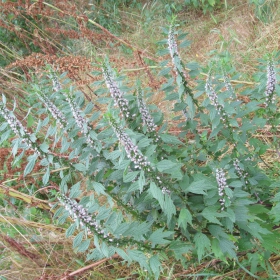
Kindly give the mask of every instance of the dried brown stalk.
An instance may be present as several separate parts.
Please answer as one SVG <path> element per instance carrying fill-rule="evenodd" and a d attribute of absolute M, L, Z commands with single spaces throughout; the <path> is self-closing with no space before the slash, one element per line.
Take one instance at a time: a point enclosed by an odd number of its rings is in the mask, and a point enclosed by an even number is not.
<path fill-rule="evenodd" d="M 12 238 L 1 234 L 0 237 L 8 244 L 9 244 L 12 249 L 16 251 L 21 255 L 31 260 L 35 263 L 40 267 L 44 266 L 44 265 L 41 260 L 40 256 L 33 253 L 29 251 L 22 245 L 14 239 Z"/>

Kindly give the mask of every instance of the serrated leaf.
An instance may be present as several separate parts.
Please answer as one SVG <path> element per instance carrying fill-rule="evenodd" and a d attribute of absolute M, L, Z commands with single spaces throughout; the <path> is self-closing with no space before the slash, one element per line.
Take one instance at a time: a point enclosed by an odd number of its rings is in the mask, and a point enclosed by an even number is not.
<path fill-rule="evenodd" d="M 184 229 L 185 231 L 187 227 L 187 223 L 189 223 L 191 226 L 192 224 L 192 216 L 188 209 L 184 208 L 182 209 L 181 209 L 178 221 L 178 225 Z"/>
<path fill-rule="evenodd" d="M 185 144 L 179 140 L 176 136 L 167 134 L 160 134 L 160 136 L 163 142 L 167 143 L 168 144 Z"/>
<path fill-rule="evenodd" d="M 175 163 L 169 160 L 163 160 L 159 162 L 156 165 L 157 169 L 161 172 L 165 171 L 163 170 L 168 170 L 176 166 L 178 164 L 176 163 Z"/>
<path fill-rule="evenodd" d="M 75 248 L 79 246 L 82 241 L 84 235 L 84 231 L 82 231 L 78 234 L 77 234 L 73 241 L 73 248 Z"/>
<path fill-rule="evenodd" d="M 221 250 L 224 254 L 228 254 L 230 257 L 235 258 L 236 258 L 235 248 L 236 250 L 236 248 L 234 244 L 229 240 L 221 238 L 219 241 L 219 243 Z"/>
<path fill-rule="evenodd" d="M 84 114 L 88 114 L 91 113 L 92 109 L 93 109 L 94 105 L 93 103 L 89 102 L 84 110 Z"/>
<path fill-rule="evenodd" d="M 176 208 L 172 200 L 171 196 L 167 194 L 167 195 L 164 196 L 164 206 L 163 210 L 164 212 L 167 216 L 167 223 L 169 223 L 172 217 L 172 216 L 176 214 Z"/>
<path fill-rule="evenodd" d="M 147 269 L 149 269 L 148 264 L 147 256 L 142 252 L 137 250 L 129 250 L 128 248 L 127 252 L 128 256 L 134 261 L 138 262 L 142 268 L 149 270 Z"/>
<path fill-rule="evenodd" d="M 73 224 L 66 230 L 65 235 L 67 238 L 71 236 L 72 236 L 75 231 L 77 227 L 76 223 Z"/>
<path fill-rule="evenodd" d="M 65 211 L 62 216 L 59 217 L 57 221 L 58 224 L 64 224 L 67 218 L 70 216 L 68 211 Z"/>
<path fill-rule="evenodd" d="M 63 211 L 65 211 L 64 207 L 59 207 L 61 208 L 58 208 L 54 214 L 53 219 L 57 218 L 58 216 L 62 214 Z"/>
<path fill-rule="evenodd" d="M 41 126 L 44 126 L 48 124 L 49 122 L 49 117 L 48 116 L 42 121 Z"/>
<path fill-rule="evenodd" d="M 124 175 L 124 179 L 123 177 L 124 182 L 129 183 L 127 182 L 132 182 L 138 175 L 140 172 L 141 171 L 132 171 L 134 172 L 130 172 Z"/>
<path fill-rule="evenodd" d="M 195 181 L 189 185 L 186 189 L 187 192 L 193 192 L 191 193 L 206 195 L 205 189 L 206 190 L 213 188 L 211 186 L 207 186 L 207 184 L 206 180 L 198 180 L 200 181 Z"/>
<path fill-rule="evenodd" d="M 153 182 L 151 182 L 150 187 L 150 191 L 152 195 L 159 203 L 162 209 L 164 208 L 164 196 L 161 189 L 157 187 L 155 183 Z"/>
<path fill-rule="evenodd" d="M 132 260 L 131 259 L 125 252 L 125 251 L 119 248 L 115 248 L 117 254 L 123 259 L 129 263 L 127 264 L 130 264 Z"/>
<path fill-rule="evenodd" d="M 81 163 L 76 163 L 78 164 L 73 164 L 74 168 L 81 172 L 85 172 L 87 169 L 85 165 Z"/>
<path fill-rule="evenodd" d="M 177 40 L 181 40 L 185 38 L 188 34 L 189 33 L 180 33 L 182 34 L 178 35 Z"/>
<path fill-rule="evenodd" d="M 105 255 L 103 256 L 109 257 L 109 250 L 107 244 L 104 242 L 102 242 L 101 247 L 101 252 Z"/>
<path fill-rule="evenodd" d="M 152 256 L 149 260 L 149 264 L 152 271 L 154 275 L 155 279 L 158 279 L 160 274 L 160 272 L 162 269 L 161 262 L 159 260 L 157 255 Z"/>
<path fill-rule="evenodd" d="M 0 127 L 0 131 L 2 131 L 9 125 L 7 124 L 9 123 L 6 122 L 2 123 Z"/>
<path fill-rule="evenodd" d="M 151 242 L 151 246 L 153 247 L 158 244 L 167 244 L 171 242 L 171 240 L 166 240 L 165 238 L 169 237 L 174 233 L 171 231 L 163 231 L 162 227 L 151 234 L 148 240 Z"/>
<path fill-rule="evenodd" d="M 162 69 L 158 74 L 158 76 L 164 76 L 170 73 L 171 69 L 171 67 L 166 67 Z"/>
<path fill-rule="evenodd" d="M 149 140 L 149 139 L 145 137 L 146 138 L 141 139 L 138 143 L 138 145 L 137 143 L 138 148 L 144 148 L 150 145 L 151 140 Z"/>
<path fill-rule="evenodd" d="M 195 246 L 197 250 L 198 258 L 199 262 L 201 261 L 202 257 L 206 252 L 207 249 L 208 251 L 211 245 L 209 238 L 204 234 L 202 233 L 196 233 L 194 237 Z"/>
<path fill-rule="evenodd" d="M 123 224 L 120 224 L 114 232 L 114 235 L 122 235 L 129 229 L 130 225 L 126 223 L 121 223 Z"/>
<path fill-rule="evenodd" d="M 220 221 L 216 218 L 217 214 L 220 214 L 216 212 L 218 211 L 217 210 L 216 208 L 218 207 L 210 207 L 212 206 L 208 207 L 204 208 L 204 209 L 201 214 L 211 223 L 213 223 L 221 225 Z"/>
<path fill-rule="evenodd" d="M 177 100 L 179 97 L 178 93 L 173 93 L 166 95 L 166 96 L 164 100 L 169 100 L 169 101 L 173 100 Z"/>
<path fill-rule="evenodd" d="M 49 180 L 50 174 L 50 170 L 49 166 L 48 166 L 46 171 L 42 178 L 42 181 L 43 185 L 47 185 L 47 184 Z"/>
<path fill-rule="evenodd" d="M 77 183 L 71 187 L 69 197 L 73 199 L 78 197 L 81 193 L 80 186 L 80 182 Z"/>
<path fill-rule="evenodd" d="M 238 180 L 234 181 L 233 181 L 229 183 L 229 186 L 236 188 L 240 188 L 244 185 L 243 184 L 240 180 L 236 181 Z"/>
<path fill-rule="evenodd" d="M 29 157 L 28 158 L 28 162 L 24 170 L 24 177 L 30 173 L 31 173 L 35 165 L 36 161 L 38 157 L 38 156 L 39 155 L 35 154 Z"/>
<path fill-rule="evenodd" d="M 98 182 L 92 181 L 92 186 L 97 194 L 97 195 L 104 194 L 105 194 L 105 190 L 104 186 L 100 183 Z"/>
<path fill-rule="evenodd" d="M 191 45 L 191 42 L 189 40 L 185 40 L 181 43 L 180 43 L 179 47 L 182 48 L 187 47 Z"/>
<path fill-rule="evenodd" d="M 122 151 L 118 150 L 114 151 L 113 151 L 109 153 L 106 155 L 106 159 L 114 160 L 120 157 L 122 153 Z"/>
<path fill-rule="evenodd" d="M 209 231 L 213 237 L 217 238 L 218 239 L 222 238 L 227 239 L 228 237 L 228 235 L 227 235 L 222 227 L 217 225 L 210 224 L 208 227 Z"/>
<path fill-rule="evenodd" d="M 77 250 L 77 252 L 81 252 L 82 253 L 86 251 L 89 247 L 90 243 L 90 239 L 88 239 L 83 241 L 82 241 L 78 247 Z"/>

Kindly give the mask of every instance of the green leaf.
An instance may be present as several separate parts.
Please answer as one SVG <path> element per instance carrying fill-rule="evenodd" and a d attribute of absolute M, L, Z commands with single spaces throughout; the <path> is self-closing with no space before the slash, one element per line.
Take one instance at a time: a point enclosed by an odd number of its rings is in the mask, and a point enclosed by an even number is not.
<path fill-rule="evenodd" d="M 54 214 L 53 219 L 55 219 L 62 214 L 65 210 L 65 208 L 63 207 L 59 207 Z"/>
<path fill-rule="evenodd" d="M 47 185 L 47 184 L 49 180 L 50 174 L 50 170 L 49 166 L 48 166 L 46 171 L 42 178 L 42 181 L 43 185 Z"/>
<path fill-rule="evenodd" d="M 105 156 L 106 158 L 107 159 L 114 160 L 120 157 L 122 153 L 122 151 L 118 150 L 114 151 L 113 151 L 109 153 Z"/>
<path fill-rule="evenodd" d="M 69 197 L 73 199 L 78 197 L 81 193 L 80 186 L 80 182 L 76 183 L 76 184 L 72 186 L 70 192 Z"/>
<path fill-rule="evenodd" d="M 73 241 L 73 248 L 75 248 L 79 246 L 82 241 L 84 235 L 84 231 L 82 231 L 78 234 L 77 234 Z"/>
<path fill-rule="evenodd" d="M 108 258 L 109 256 L 109 249 L 106 243 L 104 242 L 102 242 L 101 247 L 101 251 L 104 255 L 104 256 Z"/>
<path fill-rule="evenodd" d="M 149 260 L 149 264 L 154 275 L 155 279 L 158 279 L 160 274 L 160 272 L 162 269 L 161 262 L 159 260 L 157 255 L 152 256 Z"/>
<path fill-rule="evenodd" d="M 144 138 L 140 140 L 137 145 L 139 149 L 140 148 L 144 148 L 148 146 L 149 146 L 151 141 L 147 138 Z"/>
<path fill-rule="evenodd" d="M 167 223 L 169 223 L 172 217 L 172 215 L 175 215 L 176 213 L 176 208 L 174 204 L 170 195 L 164 195 L 164 203 L 163 207 L 164 206 L 163 210 L 164 212 L 167 216 Z"/>
<path fill-rule="evenodd" d="M 210 183 L 205 180 L 203 179 L 204 180 L 195 181 L 188 186 L 185 190 L 192 193 L 206 195 L 206 193 L 205 191 L 209 189 L 212 189 L 212 187 L 211 185 L 207 185 Z"/>
<path fill-rule="evenodd" d="M 140 172 L 141 171 L 132 171 L 134 172 L 130 172 L 124 175 L 124 179 L 123 177 L 124 182 L 129 183 L 127 182 L 132 182 L 138 175 Z"/>
<path fill-rule="evenodd" d="M 195 246 L 197 250 L 198 257 L 199 263 L 201 260 L 203 255 L 205 255 L 207 249 L 208 250 L 209 250 L 211 245 L 209 238 L 204 234 L 200 232 L 201 233 L 196 233 L 194 237 Z"/>
<path fill-rule="evenodd" d="M 49 145 L 48 144 L 44 142 L 45 143 L 43 143 L 39 146 L 41 150 L 45 153 L 48 153 L 49 152 L 48 148 L 49 150 Z"/>
<path fill-rule="evenodd" d="M 115 248 L 117 254 L 123 259 L 128 262 L 129 265 L 132 261 L 130 257 L 125 253 L 125 251 L 119 248 Z"/>
<path fill-rule="evenodd" d="M 89 247 L 90 243 L 90 239 L 88 239 L 83 241 L 82 241 L 78 247 L 77 250 L 77 252 L 81 252 L 82 253 L 86 251 Z"/>
<path fill-rule="evenodd" d="M 229 183 L 230 186 L 236 188 L 240 188 L 244 185 L 243 184 L 240 180 L 236 181 L 233 181 Z"/>
<path fill-rule="evenodd" d="M 76 163 L 78 164 L 73 164 L 73 165 L 75 168 L 76 169 L 81 172 L 83 172 L 87 171 L 87 169 L 85 165 L 81 163 Z"/>
<path fill-rule="evenodd" d="M 188 209 L 184 208 L 182 209 L 181 209 L 178 221 L 178 225 L 184 229 L 185 231 L 187 227 L 187 223 L 189 223 L 191 226 L 192 224 L 192 218 L 191 214 Z"/>
<path fill-rule="evenodd" d="M 141 193 L 142 192 L 146 182 L 145 177 L 144 170 L 141 170 L 138 181 L 139 185 L 139 189 Z"/>
<path fill-rule="evenodd" d="M 236 258 L 235 248 L 236 250 L 236 248 L 234 244 L 229 240 L 221 238 L 219 241 L 219 243 L 221 250 L 224 254 L 228 254 L 230 257 L 235 258 Z"/>
<path fill-rule="evenodd" d="M 48 124 L 49 122 L 49 117 L 48 116 L 42 121 L 41 126 L 44 126 Z"/>
<path fill-rule="evenodd" d="M 170 73 L 171 69 L 171 67 L 166 67 L 162 69 L 158 74 L 158 76 L 164 76 Z"/>
<path fill-rule="evenodd" d="M 169 101 L 173 100 L 177 100 L 179 97 L 178 93 L 173 93 L 166 95 L 166 96 L 164 100 L 169 100 Z"/>
<path fill-rule="evenodd" d="M 214 237 L 218 239 L 222 238 L 227 239 L 228 239 L 228 235 L 227 235 L 222 227 L 217 225 L 210 224 L 208 227 L 209 231 L 212 235 Z"/>
<path fill-rule="evenodd" d="M 175 163 L 169 160 L 163 160 L 159 162 L 158 162 L 156 166 L 159 171 L 162 172 L 165 170 L 167 170 L 176 166 L 178 164 L 176 163 Z"/>
<path fill-rule="evenodd" d="M 28 128 L 32 127 L 32 126 L 34 123 L 34 119 L 32 115 L 30 113 L 27 118 L 27 126 Z"/>
<path fill-rule="evenodd" d="M 179 140 L 176 136 L 167 134 L 160 134 L 160 137 L 164 143 L 171 144 L 185 144 Z"/>
<path fill-rule="evenodd" d="M 100 183 L 93 181 L 92 180 L 92 185 L 97 194 L 98 195 L 102 194 L 106 194 L 105 191 L 105 190 L 104 186 Z"/>
<path fill-rule="evenodd" d="M 84 110 L 84 114 L 88 114 L 91 113 L 92 109 L 94 108 L 94 104 L 90 102 L 89 102 Z"/>
<path fill-rule="evenodd" d="M 148 264 L 147 256 L 142 252 L 137 250 L 129 250 L 128 248 L 127 252 L 128 256 L 134 261 L 138 262 L 142 268 L 146 269 L 147 270 L 149 269 Z"/>
<path fill-rule="evenodd" d="M 150 191 L 152 195 L 159 203 L 162 209 L 164 208 L 164 196 L 161 189 L 157 187 L 155 183 L 153 182 L 151 182 L 150 187 Z"/>
<path fill-rule="evenodd" d="M 189 40 L 185 40 L 181 43 L 180 43 L 179 47 L 182 48 L 187 47 L 191 45 L 191 42 Z"/>
<path fill-rule="evenodd" d="M 188 34 L 189 33 L 183 33 L 179 35 L 178 34 L 177 40 L 181 40 L 185 38 Z"/>
<path fill-rule="evenodd" d="M 220 221 L 215 217 L 220 214 L 218 213 L 217 212 L 217 208 L 219 207 L 215 206 L 212 206 L 208 207 L 204 208 L 204 209 L 201 214 L 211 223 L 213 223 L 221 225 Z"/>
<path fill-rule="evenodd" d="M 66 230 L 65 235 L 67 238 L 71 236 L 72 236 L 75 231 L 77 227 L 76 223 L 74 223 Z"/>
<path fill-rule="evenodd" d="M 39 155 L 35 154 L 29 157 L 28 158 L 28 163 L 25 168 L 24 171 L 24 177 L 30 173 L 31 173 L 31 172 L 33 169 L 35 165 L 36 161 L 38 157 L 38 156 Z"/>

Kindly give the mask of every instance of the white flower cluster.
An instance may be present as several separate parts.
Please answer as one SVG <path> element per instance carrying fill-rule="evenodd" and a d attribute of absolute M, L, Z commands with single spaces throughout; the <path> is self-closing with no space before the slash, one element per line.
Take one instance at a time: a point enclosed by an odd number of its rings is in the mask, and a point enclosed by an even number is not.
<path fill-rule="evenodd" d="M 53 117 L 57 122 L 60 126 L 60 128 L 65 128 L 67 125 L 67 121 L 64 115 L 63 114 L 56 106 L 44 93 L 40 92 L 36 92 L 37 94 L 43 102 L 47 108 L 51 113 Z"/>
<path fill-rule="evenodd" d="M 21 123 L 14 115 L 10 110 L 8 110 L 4 104 L 0 102 L 0 113 L 4 118 L 7 122 L 14 133 L 19 137 L 20 137 L 22 142 L 26 144 L 28 148 L 32 148 L 35 152 L 36 154 L 41 155 L 41 153 L 38 149 L 37 147 L 33 147 L 34 145 L 32 140 L 31 139 L 31 135 L 27 130 Z"/>
<path fill-rule="evenodd" d="M 62 88 L 62 87 L 58 79 L 55 75 L 52 75 L 51 77 L 53 85 L 53 90 L 56 92 L 60 91 Z"/>
<path fill-rule="evenodd" d="M 248 184 L 248 173 L 244 171 L 245 170 L 240 167 L 240 162 L 236 157 L 233 162 L 234 167 L 237 174 L 241 179 L 243 179 L 246 185 Z"/>
<path fill-rule="evenodd" d="M 137 169 L 144 169 L 150 172 L 151 170 L 150 162 L 148 161 L 146 157 L 142 155 L 138 149 L 138 147 L 134 144 L 133 143 L 131 139 L 123 130 L 123 128 L 119 127 L 115 121 L 111 117 L 110 122 L 119 141 L 121 142 L 125 149 L 128 158 L 134 163 L 134 167 Z"/>
<path fill-rule="evenodd" d="M 266 99 L 265 104 L 267 107 L 270 103 L 271 104 L 275 103 L 276 98 L 275 97 L 275 93 L 274 95 L 276 84 L 276 74 L 274 65 L 273 61 L 270 60 L 268 63 L 267 70 L 267 81 L 265 93 Z"/>
<path fill-rule="evenodd" d="M 221 210 L 224 210 L 225 206 L 225 198 L 226 196 L 225 189 L 229 187 L 227 184 L 226 177 L 224 170 L 220 168 L 221 169 L 216 169 L 216 180 L 218 184 L 218 193 L 220 197 L 219 201 L 222 207 Z M 230 199 L 230 197 L 226 197 L 229 199 Z"/>
<path fill-rule="evenodd" d="M 76 105 L 72 98 L 66 94 L 63 95 L 66 97 L 66 101 L 67 101 L 70 107 L 71 111 L 76 123 L 80 130 L 84 135 L 86 137 L 86 141 L 89 146 L 93 147 L 93 141 L 91 138 L 89 133 L 90 129 L 87 119 L 83 117 L 80 110 Z"/>
<path fill-rule="evenodd" d="M 236 95 L 231 83 L 230 82 L 230 81 L 226 74 L 223 71 L 223 78 L 225 85 L 226 89 L 230 94 L 230 99 L 232 100 L 236 98 Z"/>
<path fill-rule="evenodd" d="M 174 24 L 170 25 L 168 36 L 168 48 L 172 59 L 175 57 L 173 56 L 178 56 L 179 58 L 179 55 L 177 43 L 175 38 L 175 34 L 174 25 L 172 25 Z"/>
<path fill-rule="evenodd" d="M 89 134 L 90 127 L 89 127 L 86 119 L 82 116 L 80 111 L 79 109 L 71 98 L 65 93 L 62 94 L 66 97 L 66 101 L 67 101 L 69 105 L 74 118 L 77 125 L 86 138 L 87 139 L 86 141 L 91 147 L 93 146 L 93 142 Z M 55 74 L 51 74 L 50 77 L 52 80 L 53 86 L 53 90 L 56 91 L 56 92 L 61 90 L 63 88 L 62 87 L 56 75 Z"/>
<path fill-rule="evenodd" d="M 175 60 L 177 59 L 180 64 L 182 64 L 180 56 L 178 50 L 177 41 L 176 43 L 175 34 L 174 26 L 173 23 L 170 27 L 168 35 L 168 47 L 169 51 L 176 74 L 178 75 L 178 71 L 180 71 L 186 79 L 187 76 L 183 68 L 181 66 L 179 70 Z"/>
<path fill-rule="evenodd" d="M 141 117 L 143 122 L 146 126 L 149 133 L 153 133 L 155 137 L 154 138 L 155 142 L 158 142 L 160 139 L 158 135 L 156 130 L 157 126 L 156 126 L 152 117 L 143 99 L 143 98 L 141 90 L 140 88 L 138 91 L 138 97 L 137 97 L 139 109 L 141 114 Z"/>
<path fill-rule="evenodd" d="M 104 64 L 102 69 L 105 81 L 107 86 L 114 101 L 114 106 L 118 106 L 121 112 L 125 118 L 127 118 L 131 117 L 131 115 L 129 111 L 128 102 L 129 101 L 122 96 L 124 95 L 123 93 L 119 88 L 117 84 L 114 80 L 114 77 L 112 71 L 109 66 Z"/>
<path fill-rule="evenodd" d="M 225 123 L 227 115 L 223 107 L 223 105 L 219 104 L 218 100 L 218 96 L 214 89 L 212 85 L 211 78 L 211 76 L 209 72 L 208 78 L 205 85 L 205 89 L 206 93 L 209 98 L 212 105 L 216 108 L 218 115 L 220 115 L 220 118 L 223 123 Z"/>
<path fill-rule="evenodd" d="M 105 231 L 97 220 L 90 215 L 86 209 L 81 205 L 76 202 L 76 200 L 71 199 L 65 196 L 65 195 L 60 194 L 59 193 L 58 198 L 65 208 L 70 214 L 73 218 L 74 220 L 78 220 L 78 221 L 82 227 L 83 226 L 87 228 L 89 234 L 90 233 L 96 234 L 103 239 L 105 239 L 111 243 L 116 241 L 111 235 L 111 234 Z"/>

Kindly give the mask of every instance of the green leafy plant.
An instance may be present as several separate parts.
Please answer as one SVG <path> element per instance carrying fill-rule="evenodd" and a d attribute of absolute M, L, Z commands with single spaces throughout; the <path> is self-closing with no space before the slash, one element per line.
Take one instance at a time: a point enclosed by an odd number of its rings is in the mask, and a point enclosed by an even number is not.
<path fill-rule="evenodd" d="M 279 92 L 278 75 L 279 52 L 266 60 L 268 67 L 265 75 L 264 65 L 260 65 L 259 82 L 254 88 L 235 88 L 229 76 L 231 70 L 224 60 L 217 58 L 210 62 L 206 81 L 197 79 L 197 87 L 193 89 L 189 84 L 189 77 L 196 77 L 200 66 L 196 63 L 184 64 L 178 50 L 190 44 L 185 35 L 178 32 L 173 21 L 169 29 L 163 30 L 167 39 L 160 42 L 166 47 L 160 51 L 162 55 L 169 54 L 171 58 L 160 62 L 161 70 L 157 74 L 164 79 L 161 89 L 173 112 L 173 122 L 179 130 L 178 136 L 170 132 L 163 113 L 157 106 L 148 102 L 145 97 L 152 90 L 143 86 L 139 81 L 134 85 L 129 84 L 112 69 L 108 60 L 96 65 L 101 70 L 92 74 L 103 78 L 95 82 L 97 100 L 93 103 L 85 100 L 82 92 L 74 88 L 64 74 L 60 75 L 49 65 L 38 81 L 35 76 L 32 83 L 25 85 L 30 93 L 30 107 L 27 118 L 34 120 L 29 122 L 28 128 L 18 119 L 15 106 L 11 110 L 10 101 L 3 95 L 0 104 L 0 112 L 2 119 L 0 144 L 12 138 L 12 149 L 16 162 L 27 150 L 34 152 L 27 157 L 28 162 L 23 172 L 24 177 L 30 176 L 37 161 L 45 170 L 42 180 L 43 188 L 55 180 L 58 184 L 52 198 L 57 202 L 53 219 L 63 225 L 69 217 L 73 221 L 66 231 L 67 238 L 74 235 L 73 246 L 75 251 L 87 254 L 87 260 L 99 259 L 117 254 L 129 263 L 136 262 L 157 280 L 163 269 L 160 263 L 171 257 L 186 264 L 185 254 L 192 254 L 199 262 L 210 256 L 226 262 L 229 258 L 237 260 L 242 253 L 255 260 L 251 268 L 252 275 L 257 272 L 256 266 L 265 267 L 265 262 L 255 261 L 260 258 L 267 259 L 267 254 L 279 253 L 280 245 L 279 235 L 273 228 L 279 221 L 279 178 L 272 176 L 268 177 L 262 164 L 266 164 L 263 156 L 269 147 L 256 136 L 259 131 L 267 132 L 267 126 L 273 126 L 274 135 L 278 134 L 279 118 L 276 104 Z M 107 113 L 99 111 L 97 105 L 107 105 Z M 278 154 L 273 142 L 270 147 Z M 248 100 L 242 101 L 245 96 Z"/>
<path fill-rule="evenodd" d="M 265 23 L 268 23 L 272 21 L 274 14 L 275 8 L 276 8 L 278 4 L 277 1 L 273 0 L 250 0 L 250 4 L 252 4 L 255 8 L 255 14 L 257 18 L 261 21 Z"/>
<path fill-rule="evenodd" d="M 187 5 L 191 5 L 195 8 L 198 9 L 202 9 L 203 11 L 203 13 L 212 12 L 215 8 L 219 8 L 224 4 L 222 0 L 185 0 L 185 4 Z M 227 5 L 226 2 L 228 1 L 225 1 L 225 6 Z"/>

